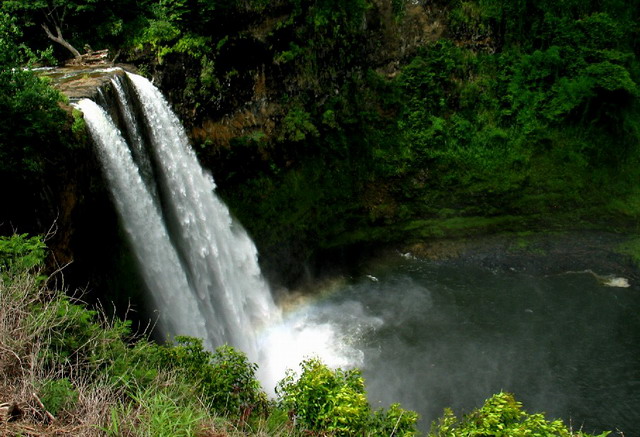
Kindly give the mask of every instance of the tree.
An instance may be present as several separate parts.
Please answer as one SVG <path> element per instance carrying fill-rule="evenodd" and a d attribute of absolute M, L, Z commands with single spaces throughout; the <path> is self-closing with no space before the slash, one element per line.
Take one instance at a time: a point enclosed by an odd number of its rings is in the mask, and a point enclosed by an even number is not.
<path fill-rule="evenodd" d="M 86 10 L 91 8 L 91 4 L 96 2 L 91 0 L 77 2 L 70 0 L 6 0 L 3 5 L 3 9 L 13 14 L 18 13 L 25 13 L 35 20 L 39 22 L 40 26 L 45 32 L 49 39 L 61 45 L 72 53 L 76 58 L 81 56 L 80 52 L 63 37 L 62 30 L 65 26 L 65 21 L 68 14 Z M 51 30 L 50 26 L 55 30 L 55 35 Z"/>
<path fill-rule="evenodd" d="M 64 100 L 62 95 L 34 72 L 21 67 L 34 60 L 34 54 L 22 44 L 20 31 L 16 19 L 0 11 L 0 120 L 0 186 L 8 188 L 3 191 L 3 207 L 0 212 L 0 227 L 10 228 L 19 224 L 21 231 L 43 231 L 39 223 L 48 222 L 49 226 L 55 217 L 47 216 L 46 210 L 55 215 L 55 210 L 49 203 L 52 184 L 59 180 L 72 148 L 80 143 L 73 137 L 71 129 L 71 116 L 61 106 Z"/>
<path fill-rule="evenodd" d="M 0 6 L 0 10 L 16 18 L 27 44 L 33 48 L 43 48 L 52 41 L 75 57 L 80 57 L 80 51 L 76 48 L 88 44 L 93 46 L 121 48 L 132 42 L 137 34 L 142 33 L 148 25 L 148 18 L 151 14 L 152 0 L 135 1 L 131 0 L 3 0 Z"/>

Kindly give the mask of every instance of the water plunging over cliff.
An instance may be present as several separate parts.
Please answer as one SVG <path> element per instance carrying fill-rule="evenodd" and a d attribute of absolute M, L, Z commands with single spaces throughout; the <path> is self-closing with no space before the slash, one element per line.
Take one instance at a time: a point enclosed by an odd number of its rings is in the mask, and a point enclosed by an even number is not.
<path fill-rule="evenodd" d="M 155 307 L 159 313 L 158 324 L 161 333 L 169 340 L 176 335 L 187 335 L 202 338 L 208 350 L 223 344 L 229 344 L 247 353 L 249 359 L 260 364 L 259 375 L 267 391 L 271 391 L 286 369 L 295 366 L 306 356 L 318 356 L 330 365 L 346 367 L 359 359 L 360 353 L 344 345 L 338 338 L 334 327 L 327 323 L 315 324 L 299 313 L 284 323 L 258 265 L 255 245 L 241 226 L 232 219 L 227 208 L 215 194 L 215 184 L 211 176 L 201 168 L 180 123 L 161 94 L 148 80 L 133 74 L 113 78 L 113 96 L 101 94 L 102 107 L 87 98 L 75 104 L 82 111 L 94 141 L 117 209 Z"/>
<path fill-rule="evenodd" d="M 258 359 L 255 331 L 280 315 L 258 266 L 256 248 L 242 227 L 232 219 L 227 208 L 214 193 L 215 187 L 212 177 L 201 168 L 189 144 L 183 128 L 161 94 L 147 79 L 128 73 L 128 80 L 114 79 L 115 94 L 125 127 L 126 139 L 106 111 L 90 100 L 81 100 L 77 105 L 84 113 L 87 124 L 96 144 L 115 203 L 141 269 L 145 281 L 160 312 L 160 329 L 168 337 L 179 334 L 201 337 L 210 349 L 222 344 L 231 344 L 246 352 L 253 361 Z M 152 162 L 156 178 L 150 177 Z M 126 90 L 129 84 L 133 92 Z"/>

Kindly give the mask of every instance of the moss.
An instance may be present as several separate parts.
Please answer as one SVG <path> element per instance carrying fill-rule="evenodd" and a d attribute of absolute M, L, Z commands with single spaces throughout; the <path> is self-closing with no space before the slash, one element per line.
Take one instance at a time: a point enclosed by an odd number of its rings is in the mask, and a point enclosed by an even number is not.
<path fill-rule="evenodd" d="M 640 267 L 640 235 L 627 241 L 621 244 L 617 248 L 617 252 L 626 255 L 630 256 L 633 261 L 636 265 Z"/>

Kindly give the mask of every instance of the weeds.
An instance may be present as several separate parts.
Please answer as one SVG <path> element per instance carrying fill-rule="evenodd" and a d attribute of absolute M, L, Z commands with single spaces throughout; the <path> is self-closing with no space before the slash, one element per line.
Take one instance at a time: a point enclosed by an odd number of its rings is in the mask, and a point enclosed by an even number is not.
<path fill-rule="evenodd" d="M 213 437 L 249 435 L 296 436 L 285 420 L 267 420 L 267 400 L 254 376 L 255 366 L 241 353 L 227 347 L 211 352 L 205 351 L 197 339 L 179 338 L 176 346 L 164 346 L 152 343 L 143 335 L 132 335 L 129 322 L 108 318 L 102 311 L 89 309 L 78 299 L 47 287 L 47 278 L 41 275 L 45 252 L 37 239 L 17 236 L 0 238 L 0 436 L 124 436 L 139 437 L 186 436 Z"/>

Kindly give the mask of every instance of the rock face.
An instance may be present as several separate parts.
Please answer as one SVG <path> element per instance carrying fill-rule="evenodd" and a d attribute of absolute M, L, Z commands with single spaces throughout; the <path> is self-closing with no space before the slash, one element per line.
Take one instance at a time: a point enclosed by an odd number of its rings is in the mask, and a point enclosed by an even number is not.
<path fill-rule="evenodd" d="M 295 45 L 294 29 L 287 29 L 288 20 L 293 20 L 294 12 L 277 7 L 267 8 L 259 19 L 240 18 L 229 26 L 229 40 L 222 44 L 215 60 L 215 68 L 219 85 L 205 96 L 201 95 L 204 88 L 201 83 L 194 88 L 192 81 L 203 74 L 203 66 L 185 56 L 168 55 L 163 62 L 151 61 L 153 74 L 157 85 L 172 104 L 195 142 L 214 149 L 229 149 L 232 139 L 260 135 L 262 142 L 277 142 L 281 134 L 280 128 L 289 108 L 283 102 L 283 96 L 294 96 L 311 92 L 319 105 L 335 94 L 345 80 L 369 68 L 390 79 L 398 74 L 403 63 L 425 44 L 440 38 L 445 31 L 446 7 L 437 2 L 409 1 L 403 14 L 395 14 L 392 0 L 375 0 L 363 17 L 361 43 L 357 48 L 358 53 L 349 53 L 359 60 L 350 66 L 338 66 L 330 47 L 313 53 L 306 60 L 299 56 L 290 61 L 282 61 L 282 53 L 289 50 L 289 39 Z"/>
<path fill-rule="evenodd" d="M 122 65 L 112 66 L 105 63 L 96 65 L 85 65 L 67 66 L 50 70 L 43 71 L 42 75 L 51 79 L 53 86 L 59 90 L 64 94 L 72 101 L 84 98 L 95 99 L 98 97 L 98 90 L 109 85 L 112 77 L 125 74 L 125 69 L 131 71 L 135 71 L 135 67 L 127 65 Z"/>

